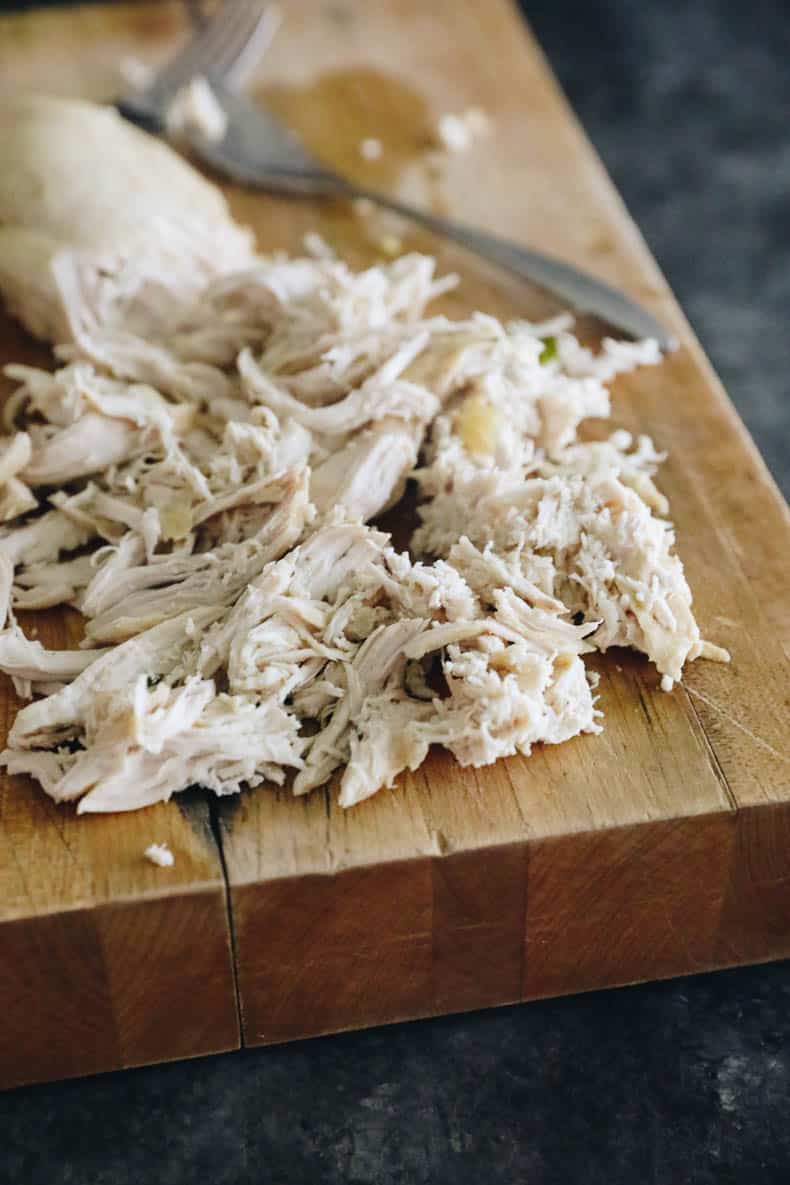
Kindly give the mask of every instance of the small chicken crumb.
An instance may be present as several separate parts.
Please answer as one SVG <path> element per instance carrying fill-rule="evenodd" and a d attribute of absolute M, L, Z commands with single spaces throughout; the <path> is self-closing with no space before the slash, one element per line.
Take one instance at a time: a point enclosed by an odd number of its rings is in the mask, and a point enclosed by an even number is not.
<path fill-rule="evenodd" d="M 129 55 L 122 58 L 119 64 L 118 69 L 122 82 L 136 91 L 142 91 L 153 81 L 154 71 L 150 65 L 133 56 Z"/>
<path fill-rule="evenodd" d="M 489 117 L 480 108 L 470 108 L 460 114 L 445 114 L 439 120 L 437 127 L 438 139 L 446 149 L 455 152 L 464 152 L 470 147 L 473 141 L 489 133 L 491 124 Z"/>
<path fill-rule="evenodd" d="M 380 140 L 376 138 L 364 138 L 359 145 L 359 151 L 360 155 L 364 160 L 373 161 L 380 159 L 382 155 L 382 144 Z"/>
<path fill-rule="evenodd" d="M 331 260 L 335 258 L 335 253 L 333 249 L 319 233 L 315 231 L 308 231 L 303 237 L 303 245 L 308 254 L 313 258 L 319 260 Z"/>
<path fill-rule="evenodd" d="M 709 642 L 703 640 L 700 644 L 699 649 L 699 656 L 712 661 L 728 665 L 731 661 L 731 656 L 728 650 Z"/>
<path fill-rule="evenodd" d="M 167 111 L 166 124 L 168 132 L 176 134 L 189 130 L 198 132 L 210 141 L 217 142 L 224 138 L 227 128 L 227 116 L 206 79 L 201 76 L 196 76 L 185 86 L 179 90 Z"/>
<path fill-rule="evenodd" d="M 369 198 L 357 198 L 353 200 L 352 206 L 355 213 L 359 216 L 365 218 L 370 217 L 373 213 L 375 209 L 374 203 Z"/>
<path fill-rule="evenodd" d="M 161 844 L 153 843 L 146 848 L 144 854 L 145 858 L 155 865 L 162 867 L 171 867 L 175 864 L 174 856 L 167 844 Z"/>

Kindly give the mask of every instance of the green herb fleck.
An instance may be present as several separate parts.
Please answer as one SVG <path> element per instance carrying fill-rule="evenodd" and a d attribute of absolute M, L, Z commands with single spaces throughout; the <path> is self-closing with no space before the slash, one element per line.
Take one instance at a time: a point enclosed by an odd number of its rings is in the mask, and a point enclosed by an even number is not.
<path fill-rule="evenodd" d="M 555 336 L 549 336 L 543 339 L 544 347 L 539 357 L 539 364 L 544 365 L 556 358 L 557 354 L 557 344 Z"/>

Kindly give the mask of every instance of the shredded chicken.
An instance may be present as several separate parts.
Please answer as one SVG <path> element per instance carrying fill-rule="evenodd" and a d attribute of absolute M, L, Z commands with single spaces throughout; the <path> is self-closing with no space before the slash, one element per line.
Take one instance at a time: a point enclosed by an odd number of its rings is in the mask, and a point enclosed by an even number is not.
<path fill-rule="evenodd" d="M 52 372 L 14 365 L 0 453 L 0 664 L 24 699 L 1 759 L 9 772 L 32 774 L 52 797 L 85 812 L 137 809 L 197 784 L 223 794 L 287 779 L 301 795 L 339 775 L 339 802 L 350 807 L 420 764 L 435 743 L 474 767 L 602 729 L 584 654 L 616 645 L 635 646 L 654 662 L 668 690 L 696 656 L 726 660 L 726 653 L 702 640 L 663 497 L 653 482 L 662 458 L 649 439 L 617 431 L 593 443 L 579 435 L 585 420 L 611 414 L 607 382 L 622 370 L 659 361 L 655 343 L 606 342 L 596 356 L 576 342 L 566 318 L 538 327 L 477 314 L 464 322 L 427 314 L 427 305 L 456 282 L 435 277 L 434 260 L 416 253 L 355 273 L 314 238 L 309 258 L 257 257 L 216 191 L 164 148 L 89 105 L 29 99 L 11 101 L 20 130 L 0 113 L 0 142 L 15 146 L 19 185 L 0 184 L 0 288 L 31 329 L 55 340 L 60 365 Z M 84 164 L 111 143 L 119 178 L 74 191 L 50 208 L 37 194 L 50 144 L 54 177 L 62 177 L 72 148 Z M 15 610 L 71 604 L 84 617 L 84 643 L 74 651 L 49 651 L 22 633 Z M 398 501 L 410 476 L 418 482 L 420 525 L 412 540 L 413 556 L 398 552 L 370 521 Z M 143 175 L 158 178 L 139 210 L 121 189 Z"/>
<path fill-rule="evenodd" d="M 31 437 L 26 432 L 17 432 L 12 438 L 0 441 L 0 522 L 9 521 L 35 508 L 38 503 L 29 486 L 17 476 L 27 467 L 32 455 Z"/>
<path fill-rule="evenodd" d="M 445 149 L 454 152 L 465 152 L 475 140 L 488 135 L 491 129 L 491 119 L 481 108 L 472 107 L 459 114 L 447 113 L 441 116 L 438 122 L 436 131 L 438 140 Z"/>
<path fill-rule="evenodd" d="M 219 141 L 224 138 L 227 128 L 227 116 L 207 80 L 201 76 L 196 76 L 180 89 L 168 109 L 166 117 L 167 130 L 176 136 L 186 130 L 197 131 L 209 141 Z"/>
<path fill-rule="evenodd" d="M 359 145 L 359 152 L 361 157 L 368 161 L 374 161 L 380 159 L 383 150 L 381 140 L 371 137 L 362 140 Z"/>
<path fill-rule="evenodd" d="M 535 605 L 538 597 L 551 597 L 596 626 L 589 640 L 601 651 L 613 645 L 631 646 L 646 653 L 657 666 L 667 690 L 680 678 L 684 663 L 701 655 L 725 655 L 703 643 L 691 609 L 691 594 L 674 547 L 674 532 L 664 517 L 669 507 L 651 480 L 662 458 L 647 437 L 634 444 L 629 434 L 618 430 L 605 442 L 585 443 L 576 434 L 584 417 L 609 415 L 609 399 L 602 381 L 635 364 L 656 362 L 655 346 L 606 342 L 602 356 L 594 360 L 565 331 L 557 337 L 557 359 L 539 363 L 546 346 L 522 325 L 502 328 L 498 352 L 485 372 L 469 384 L 456 405 L 434 420 L 427 452 L 429 463 L 418 474 L 426 498 L 420 508 L 421 526 L 414 536 L 415 549 L 430 556 L 457 555 L 459 542 L 484 550 L 488 562 L 500 564 L 514 586 L 525 579 L 535 590 L 526 596 Z"/>

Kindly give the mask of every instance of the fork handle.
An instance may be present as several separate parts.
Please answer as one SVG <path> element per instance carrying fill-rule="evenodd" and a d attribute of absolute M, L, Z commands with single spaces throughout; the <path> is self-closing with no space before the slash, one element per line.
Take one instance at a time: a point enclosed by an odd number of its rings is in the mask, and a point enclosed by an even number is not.
<path fill-rule="evenodd" d="M 591 314 L 636 338 L 654 338 L 664 352 L 676 348 L 677 341 L 652 314 L 621 292 L 590 275 L 553 257 L 468 226 L 422 210 L 380 193 L 343 182 L 343 192 L 352 197 L 366 199 L 451 240 L 544 289 L 578 311 Z"/>

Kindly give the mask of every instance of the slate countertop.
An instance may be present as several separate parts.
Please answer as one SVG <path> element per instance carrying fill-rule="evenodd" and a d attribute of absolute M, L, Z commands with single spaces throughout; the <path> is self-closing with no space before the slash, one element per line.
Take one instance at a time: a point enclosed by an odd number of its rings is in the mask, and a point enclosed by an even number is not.
<path fill-rule="evenodd" d="M 790 1171 L 790 963 L 596 994 L 17 1091 L 0 1096 L 0 1185 L 341 1185 L 555 1185 L 788 1185 Z M 526 0 L 524 6 L 558 75 L 782 488 L 790 490 L 790 199 L 790 7 L 764 0 L 738 6 L 727 0 L 585 0 Z"/>

